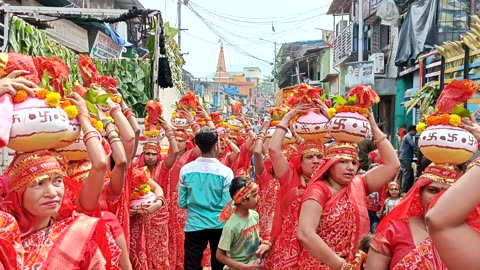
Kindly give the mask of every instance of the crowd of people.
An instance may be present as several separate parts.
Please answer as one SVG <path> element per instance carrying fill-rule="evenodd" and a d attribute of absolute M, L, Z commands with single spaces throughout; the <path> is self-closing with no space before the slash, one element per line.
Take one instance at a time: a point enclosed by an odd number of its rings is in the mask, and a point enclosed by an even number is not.
<path fill-rule="evenodd" d="M 267 138 L 270 121 L 266 119 L 257 133 L 247 119 L 239 114 L 243 132 L 232 132 L 219 128 L 200 104 L 195 110 L 206 122 L 200 124 L 189 109 L 182 111 L 190 127 L 176 130 L 164 121 L 160 121 L 169 145 L 168 154 L 162 156 L 159 141 L 145 142 L 140 157 L 135 157 L 140 130 L 132 110 L 123 101 L 119 103 L 108 101 L 108 113 L 112 118 L 103 118 L 104 136 L 93 127 L 85 100 L 74 92 L 66 98 L 79 109 L 77 119 L 83 132 L 83 141 L 88 151 L 88 158 L 78 161 L 69 161 L 57 150 L 44 150 L 17 154 L 0 181 L 2 198 L 0 217 L 0 269 L 181 269 L 194 270 L 208 267 L 214 270 L 227 269 L 460 269 L 476 269 L 480 260 L 474 247 L 480 242 L 479 225 L 480 184 L 477 180 L 480 169 L 480 161 L 473 161 L 465 175 L 457 166 L 431 163 L 415 181 L 406 164 L 411 163 L 410 152 L 415 146 L 412 137 L 416 131 L 409 128 L 403 138 L 400 156 L 376 122 L 372 113 L 367 114 L 372 137 L 367 143 L 330 142 L 327 146 L 318 141 L 306 141 L 297 136 L 296 144 L 283 144 L 292 121 L 299 114 L 311 108 L 302 105 L 292 108 L 277 125 L 272 136 Z M 37 85 L 17 76 L 23 74 L 15 72 L 0 80 L 0 97 L 13 96 L 21 89 L 34 97 Z M 480 140 L 480 128 L 473 119 L 463 119 L 463 127 Z M 364 150 L 368 156 L 360 158 L 359 148 L 369 149 L 372 145 L 376 150 Z M 327 106 L 318 100 L 320 110 L 328 117 Z M 403 176 L 400 182 L 398 175 L 400 168 Z M 150 198 L 137 202 L 150 193 Z"/>

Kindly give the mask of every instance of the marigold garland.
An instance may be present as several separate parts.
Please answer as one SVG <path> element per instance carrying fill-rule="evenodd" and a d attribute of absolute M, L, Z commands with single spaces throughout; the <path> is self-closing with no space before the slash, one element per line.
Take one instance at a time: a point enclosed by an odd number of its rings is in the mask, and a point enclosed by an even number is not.
<path fill-rule="evenodd" d="M 161 125 L 157 125 L 153 131 L 150 130 L 150 127 L 151 125 L 148 120 L 149 119 L 149 115 L 147 114 L 144 121 L 145 131 L 145 136 L 150 137 L 153 135 L 154 136 L 158 136 L 158 133 L 159 135 L 161 129 L 162 129 Z"/>
<path fill-rule="evenodd" d="M 25 101 L 28 96 L 28 93 L 24 90 L 18 90 L 13 98 L 13 102 L 16 103 L 20 103 L 24 101 Z"/>
<path fill-rule="evenodd" d="M 136 188 L 134 192 L 132 192 L 130 198 L 133 200 L 138 199 L 142 196 L 148 194 L 151 190 L 151 189 L 150 185 L 146 184 L 144 184 L 137 188 Z"/>
<path fill-rule="evenodd" d="M 418 133 L 422 133 L 426 128 L 427 127 L 439 125 L 450 125 L 456 127 L 458 127 L 461 123 L 461 118 L 459 115 L 453 114 L 443 114 L 439 115 L 431 115 L 427 117 L 426 122 L 426 123 L 422 122 L 418 123 L 416 127 Z"/>
<path fill-rule="evenodd" d="M 364 117 L 368 117 L 370 110 L 367 108 L 360 107 L 347 105 L 339 105 L 334 108 L 335 112 L 335 114 L 338 113 L 350 112 L 351 113 L 358 113 L 363 115 Z M 332 108 L 330 108 L 329 111 L 329 115 L 333 115 L 334 117 Z"/>

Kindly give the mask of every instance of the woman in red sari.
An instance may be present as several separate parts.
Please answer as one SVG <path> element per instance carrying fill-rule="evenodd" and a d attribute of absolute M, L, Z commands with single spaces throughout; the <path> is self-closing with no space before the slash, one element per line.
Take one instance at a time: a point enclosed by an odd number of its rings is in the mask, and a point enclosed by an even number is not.
<path fill-rule="evenodd" d="M 305 250 L 302 254 L 300 261 L 300 269 L 343 269 L 347 263 L 354 261 L 360 239 L 369 233 L 369 218 L 366 203 L 367 194 L 378 191 L 385 186 L 390 179 L 396 175 L 400 165 L 393 147 L 386 137 L 378 127 L 371 112 L 368 118 L 372 129 L 373 137 L 385 163 L 360 176 L 356 174 L 359 165 L 358 160 L 358 149 L 355 144 L 338 142 L 331 143 L 325 151 L 325 155 L 316 171 L 312 177 L 313 183 L 308 187 L 303 196 L 298 231 L 298 238 Z"/>
<path fill-rule="evenodd" d="M 480 159 L 476 159 L 470 163 L 467 172 L 450 188 L 441 195 L 435 198 L 436 201 L 431 209 L 426 213 L 426 218 L 429 234 L 441 259 L 450 270 L 477 269 L 480 264 L 480 258 L 477 248 L 480 244 L 480 187 L 479 183 L 480 171 Z M 464 128 L 472 133 L 478 141 L 480 138 L 480 127 L 473 118 L 465 122 Z"/>
<path fill-rule="evenodd" d="M 184 228 L 186 220 L 186 211 L 178 207 L 178 186 L 180 169 L 186 164 L 196 159 L 195 149 L 190 136 L 186 130 L 177 130 L 175 133 L 175 137 L 179 151 L 176 159 L 172 167 L 168 171 L 168 173 L 160 173 L 160 183 L 166 183 L 168 193 L 166 193 L 167 205 L 169 216 L 169 242 L 170 250 L 169 255 L 170 269 L 174 269 L 183 270 L 184 254 Z"/>
<path fill-rule="evenodd" d="M 6 209 L 14 216 L 19 223 L 20 231 L 22 235 L 22 243 L 25 250 L 24 263 L 24 269 L 118 269 L 117 262 L 112 263 L 111 258 L 119 256 L 120 252 L 102 219 L 87 216 L 74 211 L 72 203 L 64 195 L 65 189 L 63 179 L 66 175 L 65 171 L 66 167 L 63 158 L 59 153 L 52 151 L 39 151 L 31 153 L 20 154 L 16 159 L 9 172 L 9 193 L 5 199 L 11 203 L 5 205 Z M 106 165 L 98 167 L 95 163 L 96 173 L 105 174 Z M 94 140 L 98 140 L 97 136 L 87 140 L 87 148 Z"/>
<path fill-rule="evenodd" d="M 290 122 L 296 115 L 304 109 L 303 107 L 297 107 L 286 114 L 279 125 L 277 125 L 274 133 L 269 144 L 269 152 L 272 162 L 272 166 L 280 185 L 279 195 L 277 200 L 272 231 L 272 238 L 273 250 L 269 256 L 272 256 L 273 269 L 299 269 L 298 260 L 300 252 L 300 246 L 296 236 L 296 231 L 297 227 L 302 195 L 310 181 L 313 171 L 318 165 L 323 155 L 323 145 L 319 142 L 304 142 L 300 147 L 299 153 L 289 161 L 284 157 L 282 149 L 282 144 Z"/>
<path fill-rule="evenodd" d="M 133 260 L 136 263 L 135 269 L 170 269 L 169 254 L 171 248 L 168 241 L 170 232 L 168 224 L 169 220 L 169 213 L 167 207 L 162 207 L 157 212 L 151 213 L 147 213 L 131 210 L 135 214 L 131 218 L 131 224 L 132 240 L 131 247 L 136 249 Z M 178 149 L 174 133 L 168 126 L 163 125 L 170 145 L 169 153 L 163 161 L 159 160 L 161 149 L 157 143 L 153 142 L 148 142 L 144 144 L 142 154 L 139 158 L 139 164 L 145 164 L 145 166 L 138 168 L 146 171 L 152 176 L 152 180 L 159 184 L 164 194 L 168 194 L 168 185 L 163 179 L 162 175 L 166 175 L 176 159 L 178 153 Z M 148 209 L 148 204 L 144 206 Z"/>
<path fill-rule="evenodd" d="M 367 261 L 367 269 L 394 269 L 398 270 L 405 269 L 432 269 L 441 270 L 446 268 L 434 249 L 432 242 L 429 236 L 425 222 L 425 213 L 428 205 L 433 198 L 444 190 L 449 188 L 461 175 L 459 169 L 455 165 L 436 164 L 432 163 L 425 170 L 399 204 L 386 216 L 382 220 L 377 228 L 376 234 L 370 245 Z"/>

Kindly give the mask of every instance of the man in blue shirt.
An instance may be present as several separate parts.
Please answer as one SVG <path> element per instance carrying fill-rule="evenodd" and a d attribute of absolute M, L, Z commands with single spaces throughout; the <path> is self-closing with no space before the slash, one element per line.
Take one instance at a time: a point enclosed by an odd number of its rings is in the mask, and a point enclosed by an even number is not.
<path fill-rule="evenodd" d="M 224 265 L 217 261 L 215 257 L 218 244 L 221 236 L 224 223 L 220 222 L 218 217 L 223 208 L 231 199 L 229 192 L 229 187 L 233 177 L 233 171 L 229 168 L 218 161 L 217 156 L 219 149 L 218 135 L 216 130 L 212 128 L 202 128 L 195 136 L 195 143 L 201 150 L 202 156 L 182 167 L 180 171 L 179 196 L 178 201 L 180 208 L 187 209 L 187 213 L 186 224 L 184 229 L 185 235 L 184 250 L 185 248 L 184 269 L 189 270 L 202 270 L 201 263 L 204 250 L 209 242 L 211 251 L 211 264 L 212 270 L 222 270 Z"/>
<path fill-rule="evenodd" d="M 412 186 L 414 181 L 414 178 L 412 164 L 415 153 L 417 146 L 414 137 L 416 133 L 416 126 L 410 126 L 407 133 L 404 137 L 401 144 L 399 159 L 400 160 L 402 175 L 401 189 L 402 193 L 407 193 Z"/>

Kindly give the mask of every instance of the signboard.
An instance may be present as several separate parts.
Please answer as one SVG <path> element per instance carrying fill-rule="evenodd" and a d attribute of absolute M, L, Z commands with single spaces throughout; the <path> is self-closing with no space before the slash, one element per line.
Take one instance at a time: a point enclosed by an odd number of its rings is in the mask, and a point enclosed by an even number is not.
<path fill-rule="evenodd" d="M 92 48 L 90 56 L 93 58 L 118 58 L 121 56 L 123 48 L 115 43 L 109 36 L 100 31 L 98 31 L 95 41 Z"/>
<path fill-rule="evenodd" d="M 366 62 L 361 62 L 345 63 L 345 72 L 343 72 L 344 76 L 345 88 L 346 93 L 353 87 L 357 85 L 362 84 L 370 86 L 374 88 L 374 61 L 364 61 Z"/>

